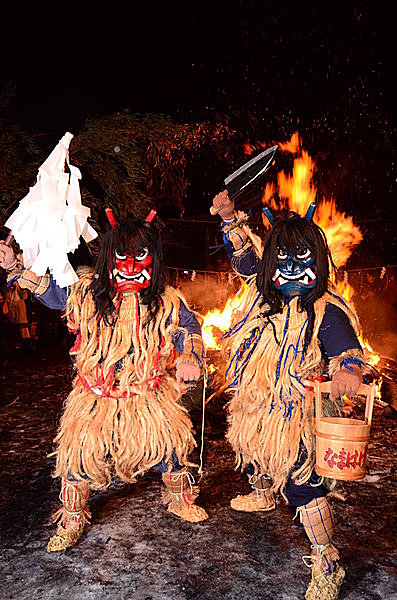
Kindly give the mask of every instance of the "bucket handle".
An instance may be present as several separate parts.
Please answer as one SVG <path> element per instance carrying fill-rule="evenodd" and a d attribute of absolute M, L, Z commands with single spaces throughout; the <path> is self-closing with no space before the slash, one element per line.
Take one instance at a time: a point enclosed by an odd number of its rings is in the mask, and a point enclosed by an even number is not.
<path fill-rule="evenodd" d="M 316 380 L 314 385 L 315 393 L 316 429 L 318 429 L 321 420 L 322 408 L 322 393 L 331 393 L 331 381 L 323 382 Z M 361 384 L 358 390 L 357 394 L 366 395 L 365 417 L 367 424 L 371 426 L 375 393 L 375 383 L 368 384 Z"/>

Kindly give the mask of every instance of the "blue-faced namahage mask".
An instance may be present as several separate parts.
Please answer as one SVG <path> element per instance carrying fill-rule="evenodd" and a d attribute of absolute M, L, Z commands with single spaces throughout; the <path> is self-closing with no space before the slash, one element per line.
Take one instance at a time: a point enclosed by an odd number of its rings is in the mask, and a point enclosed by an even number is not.
<path fill-rule="evenodd" d="M 315 257 L 310 248 L 306 247 L 295 248 L 295 249 L 281 247 L 278 249 L 277 268 L 272 278 L 274 286 L 284 297 L 303 296 L 315 287 L 317 283 L 316 274 Z"/>

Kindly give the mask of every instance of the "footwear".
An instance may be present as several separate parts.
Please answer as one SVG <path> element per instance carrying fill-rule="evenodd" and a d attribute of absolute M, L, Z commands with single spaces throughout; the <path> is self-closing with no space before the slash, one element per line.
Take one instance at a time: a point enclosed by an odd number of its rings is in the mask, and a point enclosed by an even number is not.
<path fill-rule="evenodd" d="M 82 522 L 78 525 L 70 525 L 67 529 L 60 523 L 58 524 L 56 534 L 52 536 L 47 545 L 47 552 L 54 552 L 63 551 L 70 547 L 75 545 L 78 540 L 81 536 L 84 530 L 85 523 Z"/>
<path fill-rule="evenodd" d="M 312 571 L 312 578 L 305 595 L 306 600 L 337 600 L 345 575 L 345 570 L 338 564 L 339 556 L 338 550 L 332 543 L 334 524 L 334 520 L 331 506 L 324 496 L 313 500 L 309 503 L 298 508 L 301 522 L 309 539 L 312 543 L 312 552 L 310 556 L 302 558 L 304 562 Z"/>
<path fill-rule="evenodd" d="M 255 512 L 264 511 L 262 512 L 270 511 L 276 508 L 276 502 L 272 493 L 268 493 L 256 490 L 246 495 L 239 495 L 231 500 L 230 503 L 231 507 L 235 510 L 246 512 Z"/>
<path fill-rule="evenodd" d="M 340 589 L 342 585 L 345 575 L 344 569 L 339 564 L 333 573 L 327 573 L 320 570 L 316 575 L 314 568 L 312 568 L 312 579 L 306 592 L 305 599 L 308 600 L 335 600 L 338 598 Z"/>
<path fill-rule="evenodd" d="M 168 512 L 172 513 L 186 521 L 194 523 L 200 522 L 208 519 L 208 515 L 202 507 L 197 506 L 194 502 L 198 495 L 199 491 L 197 486 L 194 486 L 194 479 L 187 469 L 169 473 L 162 473 L 162 479 L 166 488 L 162 493 L 162 502 L 168 506 Z"/>
<path fill-rule="evenodd" d="M 73 481 L 62 478 L 62 486 L 60 494 L 60 499 L 62 503 L 62 507 L 53 516 L 54 522 L 59 521 L 56 533 L 49 541 L 47 547 L 47 552 L 54 552 L 63 551 L 75 544 L 81 536 L 84 530 L 85 524 L 90 522 L 91 513 L 87 505 L 89 493 L 88 483 L 81 481 Z"/>
<path fill-rule="evenodd" d="M 276 508 L 276 497 L 269 484 L 269 478 L 267 475 L 259 474 L 253 474 L 249 476 L 249 482 L 254 491 L 246 495 L 239 495 L 231 500 L 230 503 L 231 507 L 235 510 L 246 512 L 270 511 Z"/>

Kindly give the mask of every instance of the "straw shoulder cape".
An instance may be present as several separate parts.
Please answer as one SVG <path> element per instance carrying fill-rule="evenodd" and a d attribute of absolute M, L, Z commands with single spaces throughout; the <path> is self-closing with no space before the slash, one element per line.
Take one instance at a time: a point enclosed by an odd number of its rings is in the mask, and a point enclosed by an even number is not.
<path fill-rule="evenodd" d="M 139 294 L 119 295 L 115 300 L 116 318 L 113 326 L 108 324 L 97 314 L 90 288 L 92 273 L 87 271 L 71 289 L 67 302 L 68 327 L 77 333 L 76 343 L 71 352 L 74 356 L 77 373 L 72 391 L 66 400 L 58 434 L 55 439 L 57 463 L 54 476 L 88 478 L 92 487 L 97 488 L 109 485 L 113 472 L 126 482 L 134 482 L 137 476 L 164 460 L 170 463 L 174 452 L 180 465 L 188 464 L 188 455 L 195 445 L 190 417 L 180 402 L 184 387 L 176 381 L 172 369 L 175 364 L 175 348 L 172 336 L 185 335 L 185 340 L 199 338 L 178 324 L 181 307 L 190 314 L 182 296 L 173 288 L 167 287 L 161 298 L 161 307 L 155 318 L 147 318 L 147 308 L 139 302 Z"/>
<path fill-rule="evenodd" d="M 314 438 L 312 429 L 313 411 L 310 399 L 305 393 L 305 380 L 320 373 L 323 359 L 318 337 L 327 303 L 334 304 L 347 315 L 354 331 L 358 333 L 359 323 L 353 307 L 348 305 L 335 291 L 326 293 L 314 303 L 315 319 L 312 340 L 305 350 L 304 341 L 307 324 L 307 313 L 298 311 L 298 298 L 292 299 L 280 313 L 270 317 L 271 322 L 263 315 L 264 309 L 261 305 L 261 296 L 253 283 L 238 312 L 243 318 L 230 330 L 229 345 L 229 361 L 226 377 L 230 384 L 231 399 L 228 405 L 228 419 L 229 425 L 227 437 L 236 453 L 237 466 L 243 468 L 251 462 L 257 472 L 270 475 L 273 481 L 273 491 L 283 493 L 288 478 L 303 446 L 308 454 L 305 463 L 292 474 L 297 485 L 307 482 L 311 475 L 314 463 Z"/>

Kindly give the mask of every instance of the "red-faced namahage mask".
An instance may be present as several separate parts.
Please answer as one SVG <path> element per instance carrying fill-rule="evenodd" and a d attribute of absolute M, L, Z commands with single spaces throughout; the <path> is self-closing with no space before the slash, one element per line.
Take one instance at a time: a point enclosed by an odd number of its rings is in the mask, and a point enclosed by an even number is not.
<path fill-rule="evenodd" d="M 152 263 L 153 259 L 147 248 L 143 248 L 138 254 L 122 254 L 116 251 L 115 254 L 116 259 L 113 274 L 115 280 L 114 289 L 118 292 L 139 292 L 149 287 L 151 283 L 152 267 Z"/>

